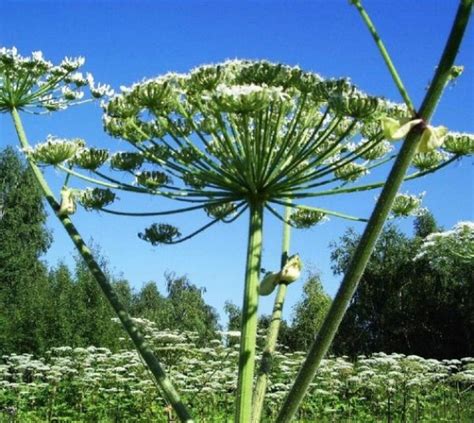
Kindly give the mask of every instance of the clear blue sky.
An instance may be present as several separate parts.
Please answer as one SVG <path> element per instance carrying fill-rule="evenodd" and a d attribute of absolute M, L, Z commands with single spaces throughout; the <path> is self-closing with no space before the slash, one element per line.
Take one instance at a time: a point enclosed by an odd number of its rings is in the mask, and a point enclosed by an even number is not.
<path fill-rule="evenodd" d="M 65 56 L 86 56 L 85 70 L 94 74 L 96 80 L 110 84 L 115 88 L 170 71 L 185 72 L 198 65 L 233 58 L 265 59 L 299 66 L 327 77 L 349 76 L 364 91 L 400 102 L 399 96 L 366 29 L 356 11 L 346 0 L 314 1 L 290 0 L 230 1 L 206 1 L 84 0 L 80 1 L 4 0 L 0 4 L 0 44 L 7 47 L 16 46 L 24 56 L 41 49 L 47 59 L 58 62 Z M 241 305 L 247 226 L 247 215 L 232 225 L 221 225 L 184 244 L 166 247 L 152 247 L 137 238 L 137 233 L 154 220 L 137 220 L 87 213 L 81 210 L 73 217 L 85 239 L 92 237 L 101 247 L 115 273 L 122 274 L 137 289 L 150 280 L 157 281 L 161 291 L 165 291 L 163 272 L 170 271 L 188 275 L 192 282 L 207 289 L 205 299 L 220 312 L 226 299 Z M 455 0 L 368 0 L 364 3 L 375 22 L 415 103 L 420 103 L 442 50 L 458 4 Z M 427 190 L 424 203 L 435 215 L 441 225 L 449 228 L 458 221 L 473 219 L 472 159 L 465 159 L 434 175 L 405 185 L 402 190 L 416 193 Z M 112 150 L 124 149 L 126 145 L 103 134 L 99 105 L 88 105 L 50 116 L 24 119 L 26 130 L 32 142 L 42 141 L 49 133 L 64 137 L 83 137 L 92 145 L 106 146 Z M 474 132 L 474 39 L 471 25 L 457 62 L 465 66 L 465 72 L 456 84 L 447 90 L 432 122 L 448 126 L 452 130 Z M 307 231 L 293 232 L 292 251 L 300 253 L 307 268 L 321 273 L 325 288 L 333 296 L 341 279 L 331 274 L 328 244 L 340 237 L 350 223 L 333 219 L 323 225 Z M 311 203 L 365 216 L 370 214 L 377 191 Z M 278 268 L 281 232 L 280 222 L 266 215 L 263 266 L 268 269 Z M 63 259 L 70 264 L 73 245 L 53 217 L 47 223 L 54 232 L 55 242 L 46 257 L 51 266 Z M 9 118 L 3 115 L 0 119 L 0 146 L 16 145 L 16 138 Z M 165 220 L 179 226 L 183 233 L 199 226 L 203 216 L 199 214 Z M 301 294 L 301 281 L 291 286 L 285 317 Z M 162 207 L 159 198 L 150 198 L 140 202 L 139 207 L 156 210 Z M 57 190 L 61 178 L 53 172 L 47 176 Z M 272 299 L 265 298 L 261 303 L 263 312 L 270 312 Z M 412 221 L 403 221 L 400 225 L 410 234 Z M 363 224 L 356 224 L 356 229 L 363 230 Z"/>

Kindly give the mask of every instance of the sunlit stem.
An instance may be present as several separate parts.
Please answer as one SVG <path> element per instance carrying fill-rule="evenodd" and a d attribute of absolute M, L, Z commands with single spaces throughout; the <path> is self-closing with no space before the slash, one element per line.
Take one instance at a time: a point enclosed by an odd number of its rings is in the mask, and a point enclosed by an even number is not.
<path fill-rule="evenodd" d="M 365 10 L 362 5 L 360 0 L 351 0 L 352 4 L 356 7 L 369 30 L 383 58 L 395 84 L 397 87 L 403 99 L 411 113 L 415 115 L 416 110 L 400 77 L 397 71 L 383 42 L 378 34 L 374 24 Z"/>
<path fill-rule="evenodd" d="M 291 389 L 284 402 L 277 418 L 278 423 L 289 422 L 293 419 L 311 383 L 322 360 L 329 348 L 365 269 L 379 235 L 390 211 L 395 197 L 410 163 L 417 150 L 421 135 L 419 128 L 414 128 L 408 135 L 399 153 L 364 232 L 350 262 L 340 287 L 320 330 L 317 335 Z M 435 74 L 421 107 L 418 115 L 428 123 L 446 84 L 448 78 L 468 23 L 472 7 L 472 0 L 461 0 L 451 32 Z"/>
<path fill-rule="evenodd" d="M 236 402 L 235 417 L 235 423 L 248 423 L 251 421 L 252 407 L 252 397 L 255 360 L 257 326 L 258 294 L 258 287 L 261 263 L 262 243 L 263 211 L 263 206 L 262 202 L 251 202 L 249 207 L 250 211 L 250 217 L 247 256 L 245 279 L 244 298 L 242 310 L 241 335 L 241 339 L 239 361 L 239 370 Z"/>
<path fill-rule="evenodd" d="M 59 213 L 60 206 L 39 168 L 28 158 L 27 159 L 30 167 L 46 199 L 65 229 L 91 273 L 99 285 L 107 299 L 119 318 L 124 328 L 132 340 L 134 344 L 147 366 L 156 382 L 161 389 L 165 398 L 173 407 L 181 421 L 189 423 L 193 421 L 178 393 L 167 376 L 162 366 L 152 351 L 145 339 L 120 301 L 118 296 L 108 279 L 98 264 L 71 220 L 68 216 Z M 23 128 L 20 117 L 16 109 L 14 107 L 11 112 L 15 127 L 20 143 L 23 148 L 29 148 L 30 146 Z"/>
<path fill-rule="evenodd" d="M 259 367 L 254 394 L 253 402 L 252 421 L 254 423 L 260 422 L 269 378 L 273 363 L 273 359 L 276 346 L 282 318 L 283 309 L 287 288 L 287 284 L 281 282 L 278 286 L 273 308 L 270 325 L 268 330 L 264 349 Z M 283 238 L 282 245 L 281 268 L 285 265 L 289 256 L 291 229 L 290 225 L 286 223 L 283 226 Z M 291 207 L 285 207 L 284 220 L 288 222 L 291 212 Z"/>

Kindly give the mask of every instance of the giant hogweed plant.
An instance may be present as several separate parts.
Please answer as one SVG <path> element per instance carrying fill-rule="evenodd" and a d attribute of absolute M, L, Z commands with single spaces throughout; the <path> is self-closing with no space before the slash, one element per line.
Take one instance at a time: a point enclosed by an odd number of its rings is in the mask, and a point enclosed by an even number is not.
<path fill-rule="evenodd" d="M 289 227 L 308 228 L 330 216 L 354 220 L 367 221 L 342 212 L 307 205 L 304 201 L 318 197 L 347 194 L 384 187 L 355 255 L 325 322 L 281 410 L 278 421 L 288 421 L 293 417 L 321 360 L 329 346 L 356 287 L 383 223 L 391 211 L 395 215 L 409 215 L 419 202 L 418 197 L 396 194 L 403 180 L 424 176 L 473 151 L 473 138 L 470 134 L 448 133 L 444 127 L 432 128 L 428 121 L 445 86 L 457 71 L 453 66 L 473 1 L 462 1 L 446 48 L 424 102 L 417 113 L 371 22 L 359 2 L 354 2 L 373 34 L 406 104 L 401 105 L 364 93 L 346 79 L 325 79 L 316 74 L 293 67 L 261 61 L 233 61 L 199 67 L 186 74 L 171 73 L 133 85 L 104 103 L 104 128 L 111 136 L 128 141 L 130 148 L 127 152 L 114 152 L 87 146 L 83 140 L 50 139 L 33 147 L 28 143 L 18 111 L 51 112 L 83 100 L 82 88 L 88 86 L 93 98 L 111 94 L 107 86 L 95 85 L 91 76 L 84 77 L 76 70 L 82 65 L 81 60 L 66 59 L 58 66 L 53 66 L 37 53 L 25 59 L 14 50 L 1 49 L 0 60 L 1 82 L 0 109 L 11 114 L 22 146 L 47 199 L 85 259 L 163 392 L 182 421 L 191 421 L 191 416 L 153 353 L 119 301 L 70 219 L 78 202 L 87 209 L 129 216 L 169 215 L 202 210 L 211 218 L 206 225 L 184 236 L 172 225 L 157 222 L 138 235 L 154 245 L 183 242 L 220 222 L 230 223 L 249 211 L 249 228 L 242 315 L 241 338 L 235 421 L 246 422 L 259 420 L 286 287 L 298 277 L 302 265 L 297 255 L 287 260 L 289 245 Z M 260 284 L 263 219 L 266 211 L 285 223 L 282 270 L 264 276 Z M 278 286 L 274 312 L 275 322 L 270 331 L 255 390 L 254 382 L 258 297 L 270 293 Z M 161 196 L 184 206 L 170 210 L 136 213 L 110 208 L 118 190 Z M 67 173 L 60 201 L 56 200 L 40 169 L 41 165 L 51 165 Z M 370 170 L 387 164 L 394 159 L 395 163 L 386 182 L 358 183 Z M 72 176 L 94 185 L 84 191 L 70 185 Z M 394 153 L 388 139 L 406 138 L 398 154 Z M 415 171 L 405 175 L 411 163 Z"/>

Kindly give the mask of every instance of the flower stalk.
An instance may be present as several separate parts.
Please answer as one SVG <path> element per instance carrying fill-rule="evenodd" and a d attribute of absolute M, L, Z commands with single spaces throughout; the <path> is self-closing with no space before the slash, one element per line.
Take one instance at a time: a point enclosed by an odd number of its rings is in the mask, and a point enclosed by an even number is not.
<path fill-rule="evenodd" d="M 242 423 L 247 423 L 251 421 L 252 409 L 252 398 L 256 348 L 256 340 L 258 317 L 258 287 L 261 264 L 262 242 L 263 212 L 264 208 L 262 202 L 251 202 L 249 209 L 250 213 L 249 231 L 245 279 L 244 298 L 242 310 L 241 335 L 238 382 L 235 415 L 235 422 Z"/>
<path fill-rule="evenodd" d="M 155 356 L 149 345 L 128 313 L 125 308 L 121 303 L 119 298 L 106 276 L 103 272 L 71 220 L 66 213 L 62 213 L 61 206 L 56 199 L 39 168 L 35 164 L 30 157 L 26 157 L 29 165 L 46 199 L 67 232 L 107 299 L 119 318 L 124 328 L 132 340 L 134 344 L 150 371 L 156 384 L 160 387 L 167 402 L 169 402 L 176 412 L 181 421 L 189 423 L 194 422 L 186 407 L 172 383 L 166 374 L 161 364 Z M 23 148 L 30 148 L 18 111 L 13 107 L 11 114 L 20 143 Z"/>
<path fill-rule="evenodd" d="M 417 150 L 423 130 L 417 126 L 410 131 L 399 153 L 376 205 L 350 263 L 339 290 L 333 302 L 326 318 L 318 334 L 311 347 L 307 357 L 301 368 L 293 385 L 283 404 L 277 419 L 278 423 L 289 422 L 295 415 L 315 375 L 321 361 L 328 350 L 367 264 L 377 239 L 390 212 L 393 202 L 410 164 Z M 425 123 L 429 121 L 434 111 L 449 77 L 466 28 L 472 9 L 472 0 L 461 0 L 452 29 L 433 79 L 418 114 Z"/>
<path fill-rule="evenodd" d="M 278 286 L 271 317 L 270 325 L 268 330 L 260 364 L 254 392 L 252 416 L 252 423 L 259 423 L 261 419 L 269 377 L 273 363 L 273 358 L 276 347 L 279 332 L 280 328 L 283 310 L 288 284 L 281 282 Z M 281 268 L 283 268 L 287 262 L 289 256 L 291 233 L 291 226 L 287 223 L 290 217 L 291 209 L 288 205 L 285 209 L 283 231 L 281 263 Z"/>

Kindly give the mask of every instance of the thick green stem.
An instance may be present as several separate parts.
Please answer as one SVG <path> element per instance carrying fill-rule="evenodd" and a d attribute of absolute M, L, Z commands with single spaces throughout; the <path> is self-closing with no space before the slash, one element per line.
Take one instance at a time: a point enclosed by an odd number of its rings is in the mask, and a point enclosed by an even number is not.
<path fill-rule="evenodd" d="M 363 273 L 385 221 L 391 209 L 394 199 L 409 165 L 417 149 L 423 127 L 418 126 L 411 131 L 404 143 L 396 160 L 365 230 L 355 251 L 339 290 L 333 302 L 326 318 L 314 342 L 280 411 L 277 422 L 289 422 L 295 415 L 314 377 L 320 363 L 330 346 L 337 330 Z M 458 51 L 469 19 L 472 7 L 472 0 L 463 0 L 460 4 L 452 30 L 433 80 L 426 95 L 418 115 L 428 123 L 449 77 L 451 68 Z"/>
<path fill-rule="evenodd" d="M 278 287 L 266 340 L 265 346 L 260 363 L 253 400 L 252 421 L 254 423 L 260 422 L 270 373 L 272 369 L 273 362 L 273 358 L 276 346 L 281 323 L 283 309 L 287 288 L 287 284 L 281 282 Z M 286 263 L 289 255 L 291 228 L 289 224 L 284 223 L 283 230 L 282 252 L 281 263 L 281 269 Z M 291 207 L 287 206 L 285 209 L 284 221 L 288 222 L 291 211 Z"/>
<path fill-rule="evenodd" d="M 247 423 L 251 422 L 253 381 L 255 364 L 256 338 L 258 317 L 257 313 L 258 307 L 258 287 L 261 263 L 262 241 L 263 213 L 263 204 L 259 202 L 250 204 L 250 217 L 245 281 L 244 298 L 242 310 L 241 339 L 239 361 L 239 369 L 235 415 L 235 423 Z"/>
<path fill-rule="evenodd" d="M 87 266 L 98 283 L 109 302 L 119 318 L 124 328 L 132 340 L 136 348 L 151 372 L 156 383 L 162 390 L 164 397 L 173 407 L 181 421 L 191 423 L 193 421 L 178 393 L 167 376 L 162 366 L 155 356 L 145 339 L 120 301 L 116 293 L 108 279 L 94 258 L 90 250 L 85 243 L 69 217 L 59 213 L 60 206 L 40 170 L 32 161 L 28 159 L 29 164 L 38 183 L 46 199 L 67 232 Z M 16 109 L 12 109 L 11 113 L 21 146 L 24 148 L 30 147 L 23 128 L 20 117 Z"/>

